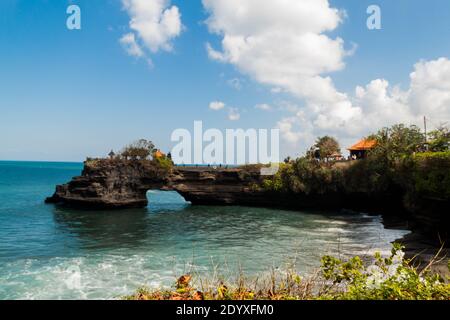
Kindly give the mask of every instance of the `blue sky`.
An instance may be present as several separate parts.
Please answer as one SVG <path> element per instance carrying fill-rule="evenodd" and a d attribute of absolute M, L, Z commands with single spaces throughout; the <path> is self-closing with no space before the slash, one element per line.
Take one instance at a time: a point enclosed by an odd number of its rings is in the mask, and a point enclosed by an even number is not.
<path fill-rule="evenodd" d="M 208 54 L 206 42 L 220 52 L 224 33 L 239 31 L 225 29 L 218 33 L 211 32 L 206 21 L 212 14 L 200 0 L 166 2 L 166 7 L 176 6 L 181 14 L 182 32 L 169 40 L 173 50 L 146 51 L 145 58 L 129 55 L 119 41 L 127 33 L 134 32 L 139 40 L 139 31 L 130 29 L 130 12 L 120 0 L 95 1 L 1 0 L 0 6 L 0 160 L 46 160 L 79 161 L 88 156 L 100 156 L 142 137 L 150 138 L 165 151 L 171 149 L 170 134 L 176 128 L 192 128 L 194 120 L 203 120 L 205 128 L 273 128 L 288 123 L 300 126 L 296 129 L 284 127 L 287 138 L 282 142 L 282 155 L 297 155 L 303 153 L 313 136 L 329 133 L 340 137 L 343 147 L 373 130 L 366 126 L 349 130 L 316 124 L 322 111 L 312 116 L 317 97 L 286 88 L 277 93 L 270 90 L 278 86 L 276 81 L 267 80 L 264 71 L 246 68 L 245 61 L 217 61 Z M 370 99 L 370 88 L 353 100 L 355 87 L 364 87 L 376 79 L 386 79 L 393 91 L 397 83 L 404 94 L 391 93 L 383 100 L 406 109 L 405 122 L 414 124 L 427 107 L 419 104 L 429 100 L 430 84 L 413 86 L 428 89 L 410 93 L 410 76 L 418 62 L 423 61 L 424 74 L 429 75 L 429 70 L 446 70 L 436 78 L 448 80 L 447 61 L 441 60 L 438 65 L 428 64 L 450 54 L 450 2 L 443 0 L 399 0 L 393 1 L 329 0 L 330 7 L 341 10 L 342 20 L 337 27 L 323 33 L 331 39 L 342 38 L 344 49 L 349 52 L 356 44 L 353 54 L 342 57 L 343 66 L 336 70 L 316 73 L 321 77 L 331 77 L 337 92 L 345 94 L 358 110 L 349 109 L 348 113 L 354 112 L 355 118 L 344 116 L 346 126 L 351 128 L 357 114 L 367 112 L 367 117 L 379 117 L 373 108 L 378 108 L 377 101 Z M 449 120 L 448 85 L 440 86 L 443 104 L 426 114 L 434 122 Z M 367 30 L 367 6 L 376 2 L 382 10 L 382 30 Z M 66 8 L 70 3 L 81 7 L 82 30 L 66 29 Z M 300 134 L 304 128 L 296 120 L 299 115 L 282 107 L 291 105 L 307 114 L 305 122 L 314 123 L 307 138 Z M 228 106 L 218 112 L 208 108 L 212 101 L 221 101 Z M 238 121 L 229 121 L 227 112 L 231 106 L 241 115 Z M 258 104 L 270 104 L 270 111 L 255 109 Z M 241 85 L 238 90 L 229 83 L 237 78 Z M 145 49 L 145 40 L 139 44 Z"/>

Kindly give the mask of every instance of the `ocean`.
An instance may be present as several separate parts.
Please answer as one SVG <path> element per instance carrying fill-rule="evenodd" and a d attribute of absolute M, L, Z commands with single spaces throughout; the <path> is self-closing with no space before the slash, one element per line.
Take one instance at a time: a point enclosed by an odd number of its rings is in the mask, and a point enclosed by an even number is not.
<path fill-rule="evenodd" d="M 240 207 L 191 206 L 176 192 L 148 191 L 149 204 L 148 208 L 117 211 L 84 211 L 44 204 L 44 199 L 54 192 L 55 185 L 67 182 L 74 176 L 79 175 L 82 169 L 82 163 L 26 162 L 2 161 L 0 165 L 0 299 L 115 299 L 132 292 L 142 286 L 155 288 L 172 285 L 177 277 L 185 273 L 192 272 L 206 275 L 216 273 L 224 277 L 232 277 L 241 269 L 247 277 L 265 276 L 272 268 L 283 269 L 294 264 L 299 273 L 308 274 L 320 266 L 320 257 L 325 254 L 345 256 L 356 254 L 364 255 L 379 251 L 389 253 L 390 243 L 406 234 L 405 230 L 384 229 L 381 216 L 335 212 L 301 212 L 272 209 Z"/>

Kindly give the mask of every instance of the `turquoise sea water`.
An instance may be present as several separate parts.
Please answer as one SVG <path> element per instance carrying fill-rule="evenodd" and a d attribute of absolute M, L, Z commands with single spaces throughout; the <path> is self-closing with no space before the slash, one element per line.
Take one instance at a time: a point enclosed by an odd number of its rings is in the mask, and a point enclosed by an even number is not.
<path fill-rule="evenodd" d="M 236 270 L 242 269 L 247 276 L 262 275 L 272 267 L 281 268 L 294 262 L 299 272 L 307 273 L 317 267 L 321 256 L 326 253 L 339 254 L 367 254 L 376 250 L 387 252 L 390 248 L 390 242 L 404 235 L 405 231 L 384 229 L 380 217 L 361 214 L 346 214 L 335 212 L 309 213 L 270 209 L 239 207 L 218 207 L 190 206 L 177 193 L 169 192 L 149 191 L 150 206 L 144 209 L 117 211 L 81 211 L 43 204 L 45 197 L 53 193 L 55 185 L 66 182 L 81 172 L 82 164 L 71 163 L 15 162 L 0 162 L 0 299 L 109 299 L 133 292 L 136 288 L 143 285 L 154 287 L 171 285 L 176 277 L 185 272 L 211 272 L 220 264 L 219 272 L 225 276 L 236 274 Z"/>

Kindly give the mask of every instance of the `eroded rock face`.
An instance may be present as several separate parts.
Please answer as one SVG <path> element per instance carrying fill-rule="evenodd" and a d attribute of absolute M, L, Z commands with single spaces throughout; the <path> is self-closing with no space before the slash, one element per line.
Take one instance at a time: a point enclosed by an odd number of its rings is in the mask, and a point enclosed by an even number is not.
<path fill-rule="evenodd" d="M 193 204 L 200 205 L 237 205 L 296 209 L 311 208 L 343 208 L 348 199 L 341 193 L 318 195 L 295 194 L 287 192 L 276 192 L 264 191 L 259 187 L 265 178 L 260 175 L 260 168 L 248 166 L 239 168 L 187 167 L 177 167 L 169 171 L 162 168 L 150 161 L 103 160 L 87 161 L 80 177 L 74 177 L 69 183 L 55 187 L 56 191 L 52 197 L 47 198 L 46 203 L 55 203 L 91 209 L 109 209 L 140 208 L 148 205 L 146 194 L 147 190 L 171 190 L 176 191 Z M 352 204 L 358 203 L 352 198 Z"/>
<path fill-rule="evenodd" d="M 404 215 L 418 221 L 414 224 L 429 228 L 433 233 L 438 225 L 440 230 L 448 231 L 449 222 L 448 215 L 448 202 L 429 201 L 416 207 L 410 208 L 404 208 L 401 195 L 392 195 L 388 194 L 381 197 L 374 197 L 369 193 L 359 192 L 347 193 L 339 190 L 325 194 L 313 194 L 265 191 L 258 187 L 265 178 L 260 175 L 260 168 L 250 166 L 238 168 L 176 167 L 171 170 L 166 169 L 151 161 L 132 161 L 103 159 L 86 162 L 81 176 L 75 177 L 67 184 L 57 186 L 54 195 L 45 201 L 49 203 L 55 203 L 91 209 L 109 209 L 140 208 L 148 206 L 148 202 L 146 194 L 148 190 L 173 190 L 178 192 L 188 201 L 195 205 L 235 205 L 297 209 L 313 208 L 318 209 L 351 209 L 361 212 L 382 212 L 386 215 Z"/>
<path fill-rule="evenodd" d="M 147 189 L 158 189 L 167 184 L 168 178 L 168 173 L 149 162 L 113 160 L 100 160 L 86 162 L 83 170 L 81 176 L 75 177 L 67 184 L 57 186 L 54 195 L 46 199 L 46 203 L 58 203 L 72 206 L 101 209 L 110 209 L 133 208 L 145 207 L 148 203 L 146 196 Z"/>
<path fill-rule="evenodd" d="M 150 161 L 138 161 L 108 160 L 87 161 L 80 177 L 75 177 L 67 184 L 57 186 L 54 195 L 46 199 L 46 203 L 58 203 L 71 206 L 100 209 L 111 209 L 138 208 L 147 206 L 148 202 L 146 195 L 147 190 L 173 190 L 179 192 L 186 200 L 196 204 L 248 204 L 261 198 L 259 192 L 255 192 L 250 187 L 262 181 L 258 169 L 253 170 L 238 168 L 229 169 L 215 168 L 177 168 L 170 171 L 165 170 Z"/>

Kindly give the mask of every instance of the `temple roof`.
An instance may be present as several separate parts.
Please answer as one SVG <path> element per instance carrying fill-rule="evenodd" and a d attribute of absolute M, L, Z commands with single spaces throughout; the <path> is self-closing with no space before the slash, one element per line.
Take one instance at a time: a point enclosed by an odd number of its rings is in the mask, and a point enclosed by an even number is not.
<path fill-rule="evenodd" d="M 156 158 L 160 158 L 165 157 L 165 154 L 159 150 L 158 150 L 154 153 L 154 157 Z"/>
<path fill-rule="evenodd" d="M 355 151 L 370 150 L 376 146 L 377 142 L 376 140 L 367 139 L 363 139 L 357 143 L 349 148 L 347 149 L 350 151 Z"/>

